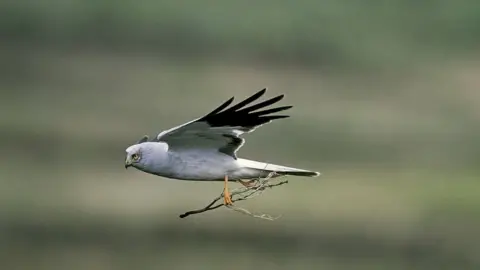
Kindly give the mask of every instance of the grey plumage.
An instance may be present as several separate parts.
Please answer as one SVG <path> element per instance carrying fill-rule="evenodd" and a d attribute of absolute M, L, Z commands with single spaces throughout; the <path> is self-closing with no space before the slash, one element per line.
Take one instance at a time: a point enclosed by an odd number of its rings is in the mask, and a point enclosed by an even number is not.
<path fill-rule="evenodd" d="M 229 108 L 228 107 L 233 101 L 233 97 L 208 114 L 202 117 L 165 131 L 161 132 L 150 142 L 146 135 L 126 149 L 126 156 L 125 167 L 131 166 L 148 173 L 170 178 L 183 180 L 212 181 L 223 180 L 226 174 L 232 180 L 265 177 L 274 170 L 278 175 L 319 176 L 318 172 L 271 164 L 238 158 L 236 153 L 245 141 L 240 135 L 251 132 L 258 127 L 274 120 L 289 117 L 288 115 L 270 115 L 274 113 L 289 109 L 293 106 L 285 106 L 268 109 L 260 110 L 283 99 L 283 95 L 247 107 L 245 107 L 265 94 L 265 88 L 245 100 Z"/>

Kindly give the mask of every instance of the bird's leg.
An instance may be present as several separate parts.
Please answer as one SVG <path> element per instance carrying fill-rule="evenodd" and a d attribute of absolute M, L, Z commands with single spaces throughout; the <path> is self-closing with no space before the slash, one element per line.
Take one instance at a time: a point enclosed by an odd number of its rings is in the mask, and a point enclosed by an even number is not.
<path fill-rule="evenodd" d="M 233 203 L 231 199 L 231 196 L 228 187 L 228 175 L 225 175 L 224 180 L 224 204 L 227 205 L 232 205 Z"/>
<path fill-rule="evenodd" d="M 247 188 L 251 188 L 251 187 L 255 186 L 255 182 L 257 181 L 256 179 L 252 179 L 252 180 L 245 181 L 241 180 L 238 180 L 239 183 L 243 185 L 243 186 Z"/>

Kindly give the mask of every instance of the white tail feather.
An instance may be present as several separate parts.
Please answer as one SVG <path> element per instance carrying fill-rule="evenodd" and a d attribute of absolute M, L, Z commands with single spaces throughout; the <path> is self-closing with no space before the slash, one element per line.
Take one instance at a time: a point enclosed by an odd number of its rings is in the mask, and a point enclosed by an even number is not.
<path fill-rule="evenodd" d="M 258 170 L 271 172 L 275 172 L 282 175 L 293 175 L 300 176 L 315 177 L 320 175 L 320 173 L 312 171 L 306 170 L 290 167 L 261 162 L 239 158 L 237 161 L 241 166 L 246 168 Z"/>

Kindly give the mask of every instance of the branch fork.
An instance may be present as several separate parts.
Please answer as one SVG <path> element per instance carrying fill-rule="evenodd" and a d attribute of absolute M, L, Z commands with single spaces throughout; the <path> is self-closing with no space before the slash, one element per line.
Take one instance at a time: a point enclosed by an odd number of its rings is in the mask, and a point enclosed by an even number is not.
<path fill-rule="evenodd" d="M 232 200 L 233 203 L 246 200 L 251 199 L 260 195 L 264 193 L 267 189 L 271 189 L 275 187 L 283 185 L 288 183 L 288 180 L 284 180 L 280 179 L 284 176 L 278 176 L 275 172 L 271 172 L 268 176 L 264 178 L 260 178 L 256 179 L 253 185 L 246 187 L 241 187 L 230 191 Z M 209 211 L 217 209 L 223 206 L 240 213 L 248 215 L 255 218 L 258 218 L 272 221 L 278 219 L 280 216 L 275 217 L 271 215 L 263 213 L 254 213 L 246 209 L 241 207 L 235 206 L 235 204 L 229 205 L 224 205 L 226 204 L 217 202 L 223 199 L 223 192 L 218 196 L 213 201 L 203 208 L 195 210 L 188 211 L 184 213 L 179 216 L 180 218 L 184 218 L 194 214 L 198 214 Z"/>

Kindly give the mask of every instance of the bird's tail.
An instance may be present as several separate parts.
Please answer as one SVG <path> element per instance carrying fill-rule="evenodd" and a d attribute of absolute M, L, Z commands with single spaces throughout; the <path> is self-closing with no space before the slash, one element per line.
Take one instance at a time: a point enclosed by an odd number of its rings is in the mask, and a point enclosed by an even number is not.
<path fill-rule="evenodd" d="M 291 175 L 295 176 L 314 177 L 321 175 L 319 172 L 312 171 L 295 168 L 284 166 L 272 164 L 239 158 L 237 161 L 240 165 L 246 168 L 261 171 L 268 172 L 266 173 L 274 172 L 279 175 Z"/>

